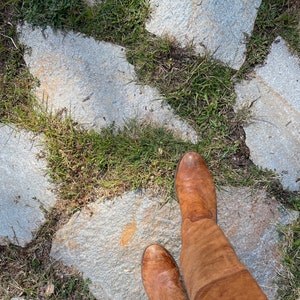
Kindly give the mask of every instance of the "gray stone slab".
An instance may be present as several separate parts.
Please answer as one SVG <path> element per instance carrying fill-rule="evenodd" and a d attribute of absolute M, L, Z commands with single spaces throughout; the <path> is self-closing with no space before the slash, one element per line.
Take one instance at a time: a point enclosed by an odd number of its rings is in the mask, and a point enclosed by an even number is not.
<path fill-rule="evenodd" d="M 251 34 L 261 0 L 254 0 L 248 1 L 238 0 L 228 0 L 218 1 L 200 0 L 196 1 L 188 0 L 150 0 L 152 11 L 151 16 L 146 25 L 146 29 L 152 33 L 161 36 L 168 36 L 177 40 L 183 47 L 193 43 L 196 53 L 205 54 L 210 54 L 215 58 L 221 61 L 235 69 L 239 69 L 245 60 L 246 42 L 246 36 Z"/>
<path fill-rule="evenodd" d="M 291 210 L 287 210 L 273 198 L 267 196 L 265 190 L 252 190 L 249 188 L 243 188 L 223 187 L 218 193 L 218 223 L 234 247 L 238 256 L 247 267 L 267 295 L 269 300 L 273 299 L 277 299 L 276 292 L 277 288 L 276 281 L 279 271 L 282 270 L 281 258 L 278 247 L 278 226 L 288 225 L 297 219 L 299 213 Z"/>
<path fill-rule="evenodd" d="M 246 135 L 246 143 L 250 150 L 250 157 L 253 161 L 258 166 L 276 171 L 285 189 L 296 191 L 300 190 L 300 109 L 300 66 L 298 58 L 294 56 L 289 52 L 284 40 L 278 37 L 273 44 L 269 55 L 264 65 L 256 68 L 250 79 L 237 84 L 235 89 L 237 94 L 236 112 L 243 109 L 249 110 L 248 122 L 244 127 Z"/>
<path fill-rule="evenodd" d="M 300 112 L 300 61 L 298 57 L 291 54 L 288 48 L 288 46 L 284 39 L 277 37 L 271 47 L 270 52 L 263 66 L 264 67 L 257 67 L 255 71 L 256 71 L 257 76 L 261 77 L 264 82 L 286 100 L 286 105 L 291 105 L 294 110 Z"/>
<path fill-rule="evenodd" d="M 55 202 L 55 196 L 51 191 L 51 186 L 46 175 L 46 163 L 42 159 L 38 159 L 37 156 L 41 150 L 41 140 L 29 133 L 22 130 L 17 130 L 10 126 L 0 124 L 0 245 L 4 245 L 9 242 L 20 246 L 24 246 L 31 241 L 39 227 L 45 220 L 44 214 Z"/>
<path fill-rule="evenodd" d="M 148 299 L 145 295 L 141 280 L 141 258 L 145 247 L 152 243 L 158 243 L 163 245 L 171 252 L 178 264 L 181 245 L 180 232 L 180 210 L 177 202 L 168 203 L 161 207 L 161 199 L 151 196 L 144 191 L 131 191 L 113 200 L 103 202 L 99 201 L 90 205 L 82 211 L 75 213 L 68 223 L 57 232 L 54 238 L 51 251 L 51 256 L 62 261 L 65 265 L 74 266 L 87 278 L 91 280 L 90 289 L 97 299 Z M 240 258 L 248 267 L 268 296 L 270 300 L 275 299 L 276 285 L 273 281 L 276 277 L 276 271 L 280 266 L 280 257 L 277 251 L 277 245 L 278 237 L 276 229 L 278 224 L 287 224 L 296 218 L 298 213 L 284 210 L 274 200 L 267 197 L 264 191 L 252 191 L 248 188 L 224 188 L 218 194 L 218 216 L 219 224 L 234 246 Z"/>
<path fill-rule="evenodd" d="M 136 78 L 133 65 L 128 63 L 125 56 L 126 49 L 109 43 L 96 41 L 92 38 L 88 38 L 72 32 L 64 34 L 60 31 L 54 32 L 49 27 L 45 30 L 38 29 L 32 30 L 30 26 L 26 25 L 20 28 L 20 41 L 32 49 L 25 56 L 25 60 L 32 74 L 40 80 L 40 86 L 36 91 L 37 96 L 51 110 L 67 110 L 75 120 L 87 128 L 99 129 L 114 124 L 122 128 L 129 119 L 135 119 L 167 128 L 183 139 L 196 142 L 197 136 L 194 130 L 185 122 L 175 115 L 169 105 L 163 102 L 157 90 L 149 86 L 142 86 L 135 83 Z"/>

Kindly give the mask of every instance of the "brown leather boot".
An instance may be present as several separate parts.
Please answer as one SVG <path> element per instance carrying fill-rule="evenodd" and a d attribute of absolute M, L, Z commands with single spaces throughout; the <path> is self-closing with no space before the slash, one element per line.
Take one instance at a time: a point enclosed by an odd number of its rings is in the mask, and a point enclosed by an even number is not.
<path fill-rule="evenodd" d="M 193 222 L 189 219 L 185 219 L 182 224 L 182 244 L 180 262 L 181 270 L 184 280 L 187 292 L 191 300 L 252 300 L 267 300 L 267 298 L 244 265 L 239 260 L 234 250 L 222 231 L 212 219 L 205 218 Z"/>
<path fill-rule="evenodd" d="M 143 284 L 146 292 L 150 300 L 169 300 L 185 300 L 187 299 L 185 291 L 182 283 L 180 279 L 178 268 L 176 264 L 170 254 L 162 247 L 156 244 L 154 244 L 147 247 L 144 252 L 142 260 L 142 274 Z"/>
<path fill-rule="evenodd" d="M 202 157 L 197 152 L 187 152 L 182 158 L 178 165 L 175 177 L 175 188 L 177 197 L 179 201 L 183 220 L 187 218 L 194 221 L 204 218 L 209 218 L 216 221 L 216 196 L 214 184 L 212 177 L 206 164 Z"/>
<path fill-rule="evenodd" d="M 180 264 L 188 294 L 191 300 L 201 299 L 202 300 L 266 300 L 266 297 L 249 272 L 237 257 L 234 250 L 222 231 L 216 223 L 216 195 L 213 180 L 207 167 L 204 161 L 200 155 L 194 152 L 189 152 L 184 155 L 179 163 L 175 180 L 175 186 L 180 205 L 182 216 L 182 226 L 181 230 L 182 238 L 182 243 Z"/>

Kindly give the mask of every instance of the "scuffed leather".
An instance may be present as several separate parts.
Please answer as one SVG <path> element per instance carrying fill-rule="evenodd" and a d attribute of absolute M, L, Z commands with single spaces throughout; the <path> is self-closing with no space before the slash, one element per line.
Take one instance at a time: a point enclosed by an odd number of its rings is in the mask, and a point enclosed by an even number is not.
<path fill-rule="evenodd" d="M 189 152 L 184 155 L 179 163 L 175 177 L 175 186 L 176 194 L 180 204 L 181 213 L 183 219 L 188 218 L 195 221 L 201 218 L 211 218 L 216 220 L 216 196 L 214 183 L 206 164 L 202 157 L 197 152 Z"/>
<path fill-rule="evenodd" d="M 177 266 L 175 262 L 171 256 L 164 248 L 159 245 L 154 244 L 147 247 L 143 254 L 142 263 L 142 277 L 145 290 L 150 300 L 169 300 L 173 299 L 184 300 L 188 299 L 183 285 L 181 281 L 179 271 Z"/>

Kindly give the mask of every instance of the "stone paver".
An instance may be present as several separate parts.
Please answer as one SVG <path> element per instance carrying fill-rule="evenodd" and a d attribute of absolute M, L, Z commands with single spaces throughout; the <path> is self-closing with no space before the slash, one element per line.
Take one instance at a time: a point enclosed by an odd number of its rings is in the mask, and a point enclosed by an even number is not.
<path fill-rule="evenodd" d="M 300 190 L 300 114 L 300 68 L 299 59 L 290 53 L 284 40 L 280 37 L 275 40 L 271 48 L 271 51 L 264 65 L 256 68 L 250 80 L 246 80 L 236 86 L 237 99 L 236 110 L 240 110 L 244 108 L 250 109 L 250 114 L 248 124 L 244 127 L 246 135 L 246 143 L 250 150 L 250 157 L 255 164 L 264 168 L 275 170 L 279 176 L 284 188 L 295 191 Z"/>
<path fill-rule="evenodd" d="M 43 213 L 55 204 L 55 196 L 51 191 L 51 186 L 46 175 L 46 165 L 44 160 L 36 158 L 42 149 L 39 145 L 40 141 L 31 134 L 22 130 L 20 131 L 10 126 L 0 124 L 0 245 L 4 245 L 9 242 L 19 246 L 23 246 L 31 241 L 39 227 L 45 220 Z"/>
<path fill-rule="evenodd" d="M 196 53 L 205 54 L 209 54 L 235 69 L 239 69 L 245 60 L 246 42 L 246 36 L 251 34 L 261 0 L 253 0 L 249 1 L 239 0 L 228 0 L 216 1 L 200 0 L 196 1 L 188 0 L 150 0 L 152 11 L 149 21 L 146 25 L 146 29 L 152 33 L 161 36 L 168 36 L 178 41 L 183 47 L 193 43 Z"/>
<path fill-rule="evenodd" d="M 174 114 L 170 106 L 163 102 L 157 90 L 149 86 L 142 86 L 135 83 L 135 74 L 133 65 L 128 63 L 125 56 L 126 49 L 122 47 L 101 41 L 99 42 L 76 33 L 71 32 L 64 34 L 60 31 L 54 32 L 49 27 L 45 30 L 38 29 L 32 30 L 28 24 L 20 28 L 20 40 L 31 49 L 24 58 L 32 74 L 40 80 L 41 85 L 36 91 L 39 99 L 46 104 L 50 110 L 67 110 L 76 121 L 88 128 L 98 129 L 110 126 L 113 122 L 116 126 L 123 127 L 127 120 L 135 119 L 167 128 L 185 140 L 197 141 L 197 135 L 191 127 Z"/>
<path fill-rule="evenodd" d="M 178 263 L 181 244 L 180 235 L 180 211 L 177 202 L 169 203 L 160 208 L 161 200 L 146 193 L 133 191 L 111 201 L 101 202 L 96 202 L 81 212 L 76 213 L 66 225 L 57 232 L 52 245 L 51 256 L 62 261 L 66 265 L 75 266 L 85 277 L 91 279 L 90 289 L 98 299 L 146 299 L 140 276 L 141 259 L 144 248 L 151 243 L 159 243 L 166 246 Z M 280 209 L 277 202 L 266 197 L 265 192 L 261 191 L 251 191 L 247 188 L 223 188 L 218 194 L 218 215 L 219 223 L 234 246 L 242 261 L 249 267 L 251 272 L 268 295 L 270 300 L 275 299 L 276 285 L 272 282 L 276 277 L 276 269 L 280 266 L 279 262 L 280 258 L 277 251 L 278 238 L 276 228 L 277 223 L 285 224 L 296 218 L 297 214 Z"/>

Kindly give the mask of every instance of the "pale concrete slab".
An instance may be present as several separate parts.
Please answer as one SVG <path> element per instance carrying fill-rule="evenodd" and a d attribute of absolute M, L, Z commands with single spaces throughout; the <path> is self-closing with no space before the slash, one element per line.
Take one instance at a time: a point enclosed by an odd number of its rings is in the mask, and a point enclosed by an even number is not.
<path fill-rule="evenodd" d="M 54 205 L 55 201 L 55 195 L 51 191 L 51 185 L 46 174 L 46 165 L 45 161 L 37 157 L 41 150 L 41 139 L 33 136 L 33 135 L 23 130 L 18 130 L 10 126 L 0 124 L 0 245 L 4 245 L 8 243 L 12 243 L 20 246 L 24 246 L 32 240 L 40 226 L 45 220 L 44 213 Z"/>
<path fill-rule="evenodd" d="M 146 24 L 146 29 L 152 33 L 159 36 L 167 36 L 175 39 L 183 46 L 193 44 L 196 52 L 202 55 L 208 54 L 228 65 L 235 69 L 239 69 L 245 61 L 246 41 L 246 35 L 251 35 L 261 0 L 252 0 L 248 1 L 240 0 L 225 0 L 219 1 L 199 0 L 195 1 L 191 0 L 150 0 L 152 12 L 148 22 Z"/>
<path fill-rule="evenodd" d="M 161 199 L 151 196 L 144 191 L 133 191 L 125 194 L 121 197 L 103 202 L 99 201 L 90 205 L 82 211 L 75 214 L 66 225 L 57 232 L 54 238 L 51 251 L 51 256 L 62 261 L 65 265 L 74 266 L 86 277 L 91 279 L 90 289 L 97 299 L 147 299 L 141 281 L 141 258 L 145 247 L 152 243 L 158 243 L 163 245 L 171 252 L 178 264 L 181 244 L 180 233 L 181 220 L 179 207 L 176 201 L 161 206 Z M 276 201 L 267 197 L 265 191 L 252 191 L 248 188 L 223 188 L 218 193 L 218 216 L 219 224 L 234 246 L 241 260 L 246 264 L 265 292 L 271 300 L 275 299 L 276 285 L 273 281 L 276 277 L 276 271 L 280 266 L 280 257 L 277 249 L 278 237 L 276 224 L 287 224 L 296 218 L 299 213 L 286 211 Z"/>
<path fill-rule="evenodd" d="M 51 110 L 67 110 L 71 115 L 73 119 L 87 128 L 93 128 L 97 130 L 114 124 L 119 127 L 123 127 L 128 120 L 135 119 L 163 127 L 174 132 L 178 136 L 185 140 L 189 140 L 194 143 L 197 141 L 197 134 L 188 124 L 175 115 L 169 105 L 163 102 L 161 97 L 157 90 L 149 86 L 142 86 L 135 83 L 136 78 L 134 68 L 126 59 L 125 48 L 105 42 L 100 42 L 73 32 L 63 33 L 59 31 L 55 32 L 49 28 L 42 30 L 38 28 L 33 30 L 28 24 L 20 28 L 20 41 L 32 49 L 25 55 L 25 60 L 32 74 L 40 80 L 40 86 L 36 91 L 38 98 Z"/>
<path fill-rule="evenodd" d="M 269 55 L 264 65 L 256 68 L 250 80 L 246 80 L 236 86 L 235 90 L 237 94 L 236 111 L 245 108 L 249 110 L 250 114 L 248 122 L 244 127 L 246 135 L 246 143 L 250 150 L 250 157 L 253 162 L 260 167 L 275 170 L 279 177 L 285 189 L 296 191 L 300 190 L 300 91 L 300 68 L 299 59 L 290 53 L 284 40 L 279 37 L 273 44 Z"/>

